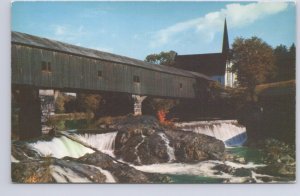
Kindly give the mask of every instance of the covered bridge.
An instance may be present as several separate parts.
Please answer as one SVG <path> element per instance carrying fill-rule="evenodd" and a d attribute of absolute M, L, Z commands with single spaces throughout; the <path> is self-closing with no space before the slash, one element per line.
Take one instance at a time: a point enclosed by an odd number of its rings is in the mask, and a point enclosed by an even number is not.
<path fill-rule="evenodd" d="M 27 85 L 49 89 L 66 89 L 70 91 L 87 90 L 100 91 L 121 92 L 139 95 L 148 95 L 162 97 L 185 98 L 195 98 L 197 93 L 195 90 L 197 81 L 206 82 L 210 80 L 210 78 L 202 74 L 167 66 L 153 64 L 127 57 L 99 51 L 68 44 L 18 32 L 12 32 L 12 84 L 21 85 Z"/>
<path fill-rule="evenodd" d="M 141 114 L 141 103 L 145 96 L 176 98 L 196 98 L 205 95 L 208 88 L 208 84 L 211 79 L 203 74 L 168 66 L 152 64 L 139 60 L 122 56 L 77 46 L 31 35 L 18 32 L 12 32 L 11 37 L 11 47 L 12 89 L 19 89 L 22 97 L 20 105 L 20 115 L 19 123 L 23 130 L 27 132 L 24 137 L 25 138 L 40 134 L 40 103 L 38 93 L 38 89 L 54 89 L 72 92 L 88 91 L 97 92 L 112 92 L 127 93 L 133 95 L 135 103 L 134 110 L 136 114 Z"/>

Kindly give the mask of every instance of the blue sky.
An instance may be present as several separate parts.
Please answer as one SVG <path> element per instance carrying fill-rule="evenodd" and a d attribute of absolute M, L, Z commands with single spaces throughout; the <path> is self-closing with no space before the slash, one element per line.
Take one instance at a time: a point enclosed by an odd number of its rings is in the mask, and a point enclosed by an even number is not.
<path fill-rule="evenodd" d="M 12 7 L 12 30 L 26 33 L 61 41 L 81 46 L 127 56 L 143 60 L 149 54 L 164 51 L 174 50 L 179 54 L 193 54 L 217 52 L 221 52 L 224 18 L 227 17 L 230 45 L 238 37 L 250 38 L 257 35 L 273 47 L 282 44 L 289 46 L 296 41 L 296 11 L 294 3 L 223 2 L 13 2 Z"/>

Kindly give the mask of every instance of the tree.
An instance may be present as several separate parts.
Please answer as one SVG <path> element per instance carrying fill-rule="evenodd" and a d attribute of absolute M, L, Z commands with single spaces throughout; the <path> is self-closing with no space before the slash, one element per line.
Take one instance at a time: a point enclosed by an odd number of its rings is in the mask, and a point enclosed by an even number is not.
<path fill-rule="evenodd" d="M 249 39 L 240 38 L 236 38 L 232 46 L 232 55 L 233 53 L 232 60 L 233 64 L 232 71 L 236 72 L 238 81 L 241 87 L 246 87 L 251 99 L 253 100 L 255 99 L 254 92 L 256 85 L 263 83 L 273 78 L 276 72 L 276 69 L 274 65 L 274 56 L 272 47 L 262 40 L 256 37 L 253 37 Z"/>
<path fill-rule="evenodd" d="M 101 95 L 95 94 L 90 94 L 78 93 L 76 99 L 76 104 L 78 108 L 79 111 L 84 112 L 91 112 L 96 113 L 100 106 L 100 104 L 102 99 Z"/>
<path fill-rule="evenodd" d="M 175 56 L 176 56 L 176 52 L 174 51 L 170 51 L 168 52 L 162 52 L 158 54 L 152 54 L 148 55 L 145 59 L 146 62 L 149 62 L 154 64 L 167 65 L 173 65 Z"/>
<path fill-rule="evenodd" d="M 275 65 L 278 71 L 275 81 L 279 81 L 290 80 L 295 79 L 295 46 L 293 43 L 289 49 L 284 45 L 281 45 L 277 46 L 274 50 L 275 61 Z"/>

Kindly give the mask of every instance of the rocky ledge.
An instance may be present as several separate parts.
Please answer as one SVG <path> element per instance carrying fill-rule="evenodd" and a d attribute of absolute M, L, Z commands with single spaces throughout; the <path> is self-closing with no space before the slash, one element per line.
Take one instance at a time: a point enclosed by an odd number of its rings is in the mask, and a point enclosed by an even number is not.
<path fill-rule="evenodd" d="M 212 137 L 191 132 L 185 132 L 174 127 L 161 125 L 154 117 L 148 116 L 142 116 L 138 117 L 130 117 L 111 124 L 110 127 L 119 130 L 115 142 L 115 155 L 125 161 L 131 163 L 138 165 L 172 162 L 184 162 L 189 163 L 207 160 L 222 160 L 225 148 L 225 147 L 223 142 Z"/>
<path fill-rule="evenodd" d="M 69 157 L 64 157 L 63 159 L 59 159 L 52 157 L 42 157 L 37 153 L 33 151 L 24 143 L 12 143 L 12 155 L 13 159 L 11 173 L 12 181 L 16 183 L 70 183 L 68 182 L 77 183 L 166 183 L 170 181 L 167 176 L 158 174 L 152 174 L 140 171 L 124 163 L 118 161 L 108 155 L 101 152 L 96 152 L 91 154 L 87 154 L 77 159 Z"/>

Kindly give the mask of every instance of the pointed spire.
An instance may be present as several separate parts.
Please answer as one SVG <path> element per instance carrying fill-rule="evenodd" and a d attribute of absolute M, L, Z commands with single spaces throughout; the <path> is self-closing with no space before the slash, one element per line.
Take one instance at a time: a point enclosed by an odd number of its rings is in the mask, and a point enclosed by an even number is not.
<path fill-rule="evenodd" d="M 226 19 L 225 17 L 224 27 L 223 40 L 222 53 L 224 54 L 228 54 L 229 50 L 229 42 L 228 37 L 227 26 Z"/>

